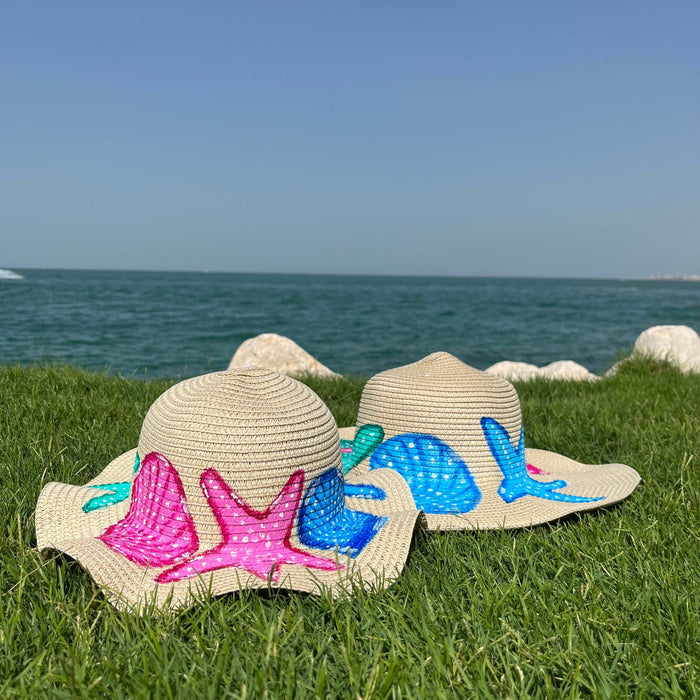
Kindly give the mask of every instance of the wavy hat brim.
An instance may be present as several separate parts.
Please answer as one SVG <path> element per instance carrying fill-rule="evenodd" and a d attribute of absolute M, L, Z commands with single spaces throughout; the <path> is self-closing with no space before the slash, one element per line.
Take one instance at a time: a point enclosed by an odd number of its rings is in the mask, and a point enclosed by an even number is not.
<path fill-rule="evenodd" d="M 506 502 L 497 494 L 501 480 L 495 472 L 487 488 L 481 488 L 481 499 L 474 509 L 465 513 L 425 513 L 425 522 L 429 529 L 453 530 L 472 529 L 519 528 L 550 522 L 574 513 L 612 505 L 628 497 L 640 482 L 640 475 L 628 465 L 619 464 L 587 465 L 556 453 L 543 450 L 525 448 L 525 456 L 527 463 L 541 470 L 542 474 L 531 474 L 530 478 L 542 482 L 561 479 L 567 484 L 557 492 L 578 497 L 597 499 L 586 502 L 553 501 L 536 496 L 526 495 L 511 503 Z M 381 501 L 368 501 L 364 507 L 367 512 L 382 514 L 394 508 L 407 508 L 407 499 L 415 505 L 408 485 L 393 501 L 390 497 Z M 357 483 L 363 478 L 371 479 L 373 474 L 390 470 L 384 468 L 370 470 L 370 454 L 352 469 L 346 477 Z M 340 428 L 340 439 L 353 441 L 356 431 L 356 427 Z"/>
<path fill-rule="evenodd" d="M 37 546 L 40 551 L 56 550 L 77 560 L 89 573 L 115 607 L 141 613 L 154 608 L 178 609 L 190 606 L 208 594 L 217 595 L 253 588 L 284 588 L 319 594 L 326 590 L 334 597 L 350 594 L 355 586 L 371 590 L 385 588 L 395 580 L 405 565 L 418 513 L 411 505 L 404 509 L 387 508 L 381 515 L 386 520 L 359 554 L 353 558 L 344 554 L 313 549 L 294 542 L 295 548 L 338 562 L 343 568 L 339 571 L 310 569 L 302 565 L 282 564 L 277 581 L 265 580 L 243 569 L 231 567 L 216 570 L 199 577 L 170 583 L 156 583 L 154 579 L 163 569 L 143 567 L 132 562 L 97 538 L 109 527 L 124 518 L 129 510 L 130 498 L 85 512 L 84 505 L 99 495 L 110 496 L 112 489 L 95 487 L 133 481 L 136 450 L 132 449 L 113 460 L 99 475 L 83 486 L 52 482 L 45 485 L 38 499 L 35 515 Z M 394 473 L 377 475 L 362 476 L 359 482 L 385 491 L 388 501 L 401 503 L 402 478 Z M 346 498 L 346 507 L 368 513 L 364 506 L 375 501 Z M 348 483 L 357 482 L 354 476 Z"/>

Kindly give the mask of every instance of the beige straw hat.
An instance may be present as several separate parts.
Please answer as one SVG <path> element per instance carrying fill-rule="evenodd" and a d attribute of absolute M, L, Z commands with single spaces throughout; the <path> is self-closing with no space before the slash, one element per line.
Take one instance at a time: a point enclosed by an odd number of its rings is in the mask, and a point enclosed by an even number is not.
<path fill-rule="evenodd" d="M 213 373 L 180 382 L 158 397 L 144 419 L 138 447 L 118 457 L 95 479 L 83 487 L 51 482 L 42 491 L 36 507 L 37 548 L 59 550 L 80 561 L 117 607 L 144 611 L 149 604 L 159 608 L 187 606 L 206 593 L 221 594 L 246 588 L 288 588 L 317 593 L 327 588 L 333 596 L 352 591 L 354 584 L 372 590 L 390 585 L 404 566 L 417 514 L 411 503 L 408 510 L 373 515 L 346 505 L 344 489 L 351 491 L 360 506 L 376 496 L 398 501 L 405 486 L 396 473 L 383 469 L 376 480 L 363 477 L 359 486 L 344 483 L 337 425 L 328 409 L 311 389 L 293 379 L 262 367 Z"/>
<path fill-rule="evenodd" d="M 438 352 L 410 365 L 382 372 L 369 380 L 362 393 L 356 428 L 341 428 L 345 467 L 353 478 L 370 477 L 377 470 L 393 469 L 404 477 L 407 487 L 398 503 L 386 498 L 364 506 L 373 513 L 384 513 L 389 508 L 405 508 L 412 505 L 425 512 L 428 529 L 462 529 L 517 528 L 553 520 L 571 513 L 609 505 L 627 497 L 641 480 L 636 471 L 622 464 L 584 465 L 556 453 L 524 447 L 521 412 L 516 390 L 506 380 L 472 368 L 448 353 Z"/>

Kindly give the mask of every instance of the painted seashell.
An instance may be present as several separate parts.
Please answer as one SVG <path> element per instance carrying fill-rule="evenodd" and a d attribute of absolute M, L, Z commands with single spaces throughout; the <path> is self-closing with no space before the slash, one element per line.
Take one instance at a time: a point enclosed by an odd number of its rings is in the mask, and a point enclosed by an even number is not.
<path fill-rule="evenodd" d="M 469 469 L 465 463 L 450 446 L 438 438 L 430 435 L 418 433 L 408 433 L 395 436 L 384 442 L 375 450 L 370 459 L 370 470 L 380 468 L 390 468 L 399 473 L 406 481 L 411 491 L 416 507 L 430 514 L 453 514 L 468 513 L 476 507 L 481 499 L 481 494 Z"/>

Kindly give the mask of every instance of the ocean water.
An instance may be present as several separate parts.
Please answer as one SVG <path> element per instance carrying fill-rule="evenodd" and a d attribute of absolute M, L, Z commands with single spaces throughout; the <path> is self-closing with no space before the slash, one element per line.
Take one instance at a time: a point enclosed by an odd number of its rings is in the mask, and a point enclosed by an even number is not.
<path fill-rule="evenodd" d="M 0 364 L 58 360 L 88 368 L 122 373 L 128 376 L 184 377 L 224 368 L 241 342 L 262 332 L 274 332 L 290 337 L 333 370 L 342 373 L 367 375 L 416 360 L 436 350 L 448 351 L 481 370 L 503 359 L 543 365 L 559 359 L 572 359 L 600 374 L 623 353 L 628 353 L 637 335 L 652 324 L 686 324 L 700 331 L 700 282 L 553 279 L 387 277 L 103 271 L 17 270 L 25 279 L 0 279 Z"/>

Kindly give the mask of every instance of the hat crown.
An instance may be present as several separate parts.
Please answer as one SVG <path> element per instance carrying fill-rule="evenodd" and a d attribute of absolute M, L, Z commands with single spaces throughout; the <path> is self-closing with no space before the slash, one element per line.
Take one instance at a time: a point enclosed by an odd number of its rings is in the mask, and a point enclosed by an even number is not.
<path fill-rule="evenodd" d="M 484 466 L 495 467 L 491 453 L 485 441 L 480 421 L 485 416 L 495 419 L 517 440 L 520 432 L 522 417 L 517 393 L 512 385 L 502 378 L 481 371 L 467 365 L 449 353 L 436 352 L 414 363 L 377 374 L 368 381 L 363 391 L 356 425 L 373 424 L 381 425 L 387 437 L 407 433 L 423 433 L 438 437 L 450 444 L 469 445 L 471 454 L 461 457 L 482 457 Z"/>
<path fill-rule="evenodd" d="M 302 469 L 306 483 L 341 463 L 337 425 L 328 408 L 311 389 L 290 377 L 262 368 L 244 368 L 204 375 L 183 381 L 170 388 L 155 401 L 144 420 L 137 449 L 141 460 L 151 453 L 161 454 L 173 465 L 182 483 L 188 506 L 198 528 L 218 536 L 218 530 L 200 482 L 204 470 L 215 470 L 232 491 L 251 509 L 262 512 L 282 492 L 292 475 Z"/>

